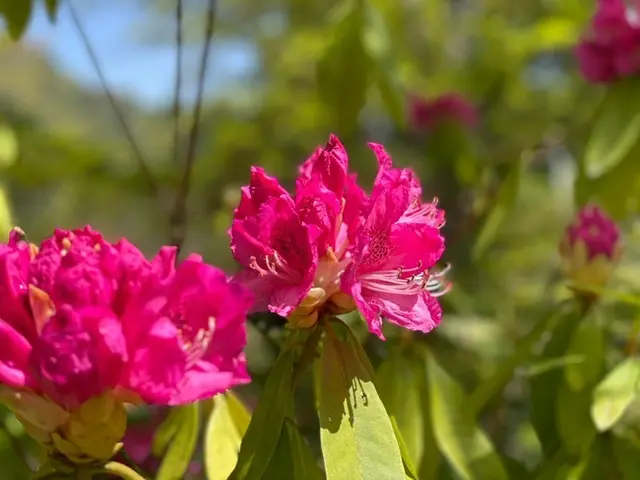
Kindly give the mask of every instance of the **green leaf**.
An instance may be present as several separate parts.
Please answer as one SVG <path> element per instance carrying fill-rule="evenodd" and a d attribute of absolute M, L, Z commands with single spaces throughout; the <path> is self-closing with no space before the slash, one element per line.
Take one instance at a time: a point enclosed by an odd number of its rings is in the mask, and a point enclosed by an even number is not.
<path fill-rule="evenodd" d="M 14 40 L 18 40 L 23 34 L 29 22 L 31 16 L 33 0 L 0 0 L 0 15 L 4 16 L 7 24 L 10 37 Z"/>
<path fill-rule="evenodd" d="M 268 479 L 288 479 L 321 480 L 324 478 L 323 474 L 314 456 L 306 442 L 301 435 L 296 424 L 291 419 L 287 418 L 280 433 L 278 444 L 263 478 Z"/>
<path fill-rule="evenodd" d="M 568 366 L 578 363 L 581 363 L 585 361 L 585 357 L 583 356 L 568 355 L 566 356 L 558 357 L 535 363 L 529 366 L 523 371 L 523 375 L 530 377 L 538 375 L 557 369 L 563 369 Z"/>
<path fill-rule="evenodd" d="M 232 392 L 214 397 L 214 408 L 208 423 L 204 441 L 205 454 L 204 461 L 208 480 L 227 480 L 237 464 L 238 454 L 243 437 L 251 420 L 251 416 L 240 401 Z"/>
<path fill-rule="evenodd" d="M 494 241 L 498 233 L 499 229 L 516 202 L 523 168 L 524 168 L 524 155 L 521 155 L 514 163 L 499 189 L 495 203 L 492 209 L 487 216 L 481 228 L 473 248 L 472 256 L 475 261 L 481 258 Z"/>
<path fill-rule="evenodd" d="M 177 407 L 180 411 L 174 436 L 169 444 L 156 476 L 156 480 L 178 480 L 182 479 L 189 466 L 192 457 L 195 450 L 198 438 L 200 417 L 198 404 L 191 404 L 181 407 Z"/>
<path fill-rule="evenodd" d="M 381 363 L 376 374 L 376 387 L 389 415 L 394 418 L 401 433 L 413 464 L 419 465 L 422 458 L 424 434 L 423 429 L 424 423 L 421 394 L 421 384 L 426 381 L 423 361 L 406 355 L 401 351 L 393 351 L 386 360 Z"/>
<path fill-rule="evenodd" d="M 591 317 L 581 323 L 573 334 L 567 352 L 568 356 L 582 356 L 585 360 L 577 363 L 571 363 L 566 366 L 564 372 L 567 385 L 574 391 L 580 391 L 592 386 L 598 381 L 602 372 L 605 352 L 602 327 Z"/>
<path fill-rule="evenodd" d="M 0 183 L 0 241 L 7 241 L 10 231 L 13 226 L 12 218 L 10 201 L 7 195 L 5 188 Z"/>
<path fill-rule="evenodd" d="M 558 390 L 564 381 L 564 371 L 557 369 L 552 369 L 531 378 L 531 421 L 544 453 L 548 457 L 555 455 L 560 445 L 560 440 L 557 430 L 556 409 Z M 544 361 L 564 356 L 573 333 L 582 319 L 582 315 L 576 311 L 572 311 L 564 316 L 559 323 L 557 328 L 552 332 L 552 336 L 544 348 L 539 360 Z"/>
<path fill-rule="evenodd" d="M 333 38 L 320 59 L 317 68 L 317 80 L 320 98 L 323 104 L 330 110 L 339 133 L 346 136 L 352 134 L 357 128 L 359 115 L 366 102 L 368 91 L 373 82 L 372 73 L 372 61 L 363 43 L 364 14 L 362 2 L 354 2 L 352 7 L 337 24 Z"/>
<path fill-rule="evenodd" d="M 170 443 L 180 426 L 182 411 L 180 408 L 172 408 L 169 412 L 169 414 L 156 431 L 152 443 L 152 454 L 157 457 L 163 456 Z"/>
<path fill-rule="evenodd" d="M 6 125 L 0 125 L 0 167 L 8 167 L 15 163 L 18 155 L 18 142 L 13 129 Z"/>
<path fill-rule="evenodd" d="M 404 480 L 405 476 L 400 450 L 389 418 L 374 386 L 372 375 L 363 363 L 351 340 L 341 341 L 332 327 L 342 327 L 339 322 L 333 322 L 328 328 L 321 356 L 322 373 L 319 416 L 321 431 L 321 441 L 327 480 L 353 479 L 395 479 Z"/>
<path fill-rule="evenodd" d="M 607 172 L 620 163 L 637 143 L 640 135 L 640 105 L 638 98 L 640 83 L 635 78 L 614 83 L 610 85 L 592 132 L 587 144 L 584 161 L 584 167 L 587 177 L 596 178 Z"/>
<path fill-rule="evenodd" d="M 485 433 L 475 423 L 473 413 L 468 407 L 468 401 L 462 389 L 450 375 L 440 366 L 432 355 L 427 352 L 427 375 L 429 386 L 431 413 L 435 438 L 440 449 L 458 475 L 464 480 L 471 480 L 477 478 L 489 480 L 507 480 L 507 474 L 499 458 Z"/>
<path fill-rule="evenodd" d="M 636 358 L 627 358 L 613 369 L 596 388 L 594 392 L 593 402 L 591 408 L 591 415 L 598 431 L 603 432 L 609 430 L 622 416 L 626 410 L 636 397 L 638 389 L 638 381 L 640 378 L 640 359 Z"/>
<path fill-rule="evenodd" d="M 59 1 L 57 0 L 45 0 L 45 3 L 46 11 L 50 21 L 52 23 L 56 21 L 57 11 L 59 5 Z"/>
<path fill-rule="evenodd" d="M 390 419 L 396 440 L 398 444 L 400 451 L 404 470 L 406 478 L 413 480 L 419 480 L 419 475 L 418 477 L 417 471 L 411 459 L 411 457 L 403 438 L 400 430 L 398 426 L 394 417 L 390 415 Z"/>
<path fill-rule="evenodd" d="M 291 403 L 294 354 L 293 348 L 287 348 L 278 358 L 267 380 L 242 442 L 238 456 L 238 463 L 234 472 L 236 480 L 246 479 L 253 480 L 262 478 L 277 447 L 284 420 Z"/>
<path fill-rule="evenodd" d="M 595 428 L 590 418 L 591 395 L 586 391 L 574 391 L 564 382 L 560 382 L 557 394 L 556 413 L 557 429 L 566 451 L 577 456 L 582 455 L 590 445 L 597 433 Z"/>

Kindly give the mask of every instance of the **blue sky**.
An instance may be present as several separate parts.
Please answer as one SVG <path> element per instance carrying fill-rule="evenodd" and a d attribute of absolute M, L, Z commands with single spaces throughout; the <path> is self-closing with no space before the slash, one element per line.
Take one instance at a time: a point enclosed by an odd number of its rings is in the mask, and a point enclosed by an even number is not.
<path fill-rule="evenodd" d="M 165 106 L 171 103 L 175 68 L 175 50 L 169 46 L 145 46 L 136 37 L 136 33 L 149 17 L 135 1 L 104 0 L 92 2 L 91 8 L 75 7 L 100 61 L 108 81 L 113 90 L 128 95 L 143 105 L 149 107 Z M 34 41 L 44 46 L 55 66 L 81 84 L 90 88 L 100 88 L 98 78 L 89 59 L 68 11 L 63 2 L 55 25 L 51 25 L 42 7 L 38 5 L 26 35 L 27 40 Z M 250 73 L 255 63 L 255 54 L 250 45 L 237 42 L 213 42 L 210 64 L 208 88 L 216 88 L 230 82 L 235 78 Z M 190 71 L 184 78 L 184 100 L 192 99 L 195 89 L 195 71 Z"/>

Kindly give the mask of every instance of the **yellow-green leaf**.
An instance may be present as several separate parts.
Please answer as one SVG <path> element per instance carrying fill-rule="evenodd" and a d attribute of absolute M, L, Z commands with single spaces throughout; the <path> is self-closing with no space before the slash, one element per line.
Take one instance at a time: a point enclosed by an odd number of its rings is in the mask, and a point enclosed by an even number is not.
<path fill-rule="evenodd" d="M 239 399 L 231 392 L 214 397 L 214 408 L 208 423 L 204 441 L 205 454 L 204 461 L 208 480 L 228 480 L 236 465 L 242 439 L 250 422 L 251 416 Z"/>
<path fill-rule="evenodd" d="M 591 408 L 591 415 L 597 429 L 601 432 L 609 430 L 622 416 L 626 410 L 636 397 L 638 390 L 638 381 L 640 378 L 640 359 L 636 358 L 627 358 L 613 369 L 596 388 L 594 392 L 593 402 Z"/>
<path fill-rule="evenodd" d="M 13 40 L 18 40 L 23 34 L 29 22 L 32 11 L 32 0 L 0 0 L 0 15 L 4 16 L 8 28 L 9 34 Z"/>
<path fill-rule="evenodd" d="M 566 380 L 568 385 L 572 390 L 577 392 L 594 385 L 600 377 L 603 368 L 604 352 L 604 341 L 601 327 L 592 316 L 584 320 L 578 327 L 574 333 L 570 342 L 567 352 L 567 356 L 574 356 L 583 357 L 585 361 L 572 363 L 566 365 L 564 371 Z"/>
<path fill-rule="evenodd" d="M 361 360 L 351 341 L 339 339 L 337 333 L 331 330 L 327 334 L 321 356 L 322 372 L 319 415 L 321 431 L 321 441 L 327 479 L 332 480 L 348 479 L 353 480 L 395 479 L 404 480 L 405 476 L 400 451 L 390 420 L 374 386 L 372 376 Z M 340 327 L 339 322 L 335 322 L 336 331 Z"/>
<path fill-rule="evenodd" d="M 169 444 L 156 476 L 156 480 L 182 480 L 188 468 L 197 444 L 199 429 L 199 423 L 200 417 L 198 404 L 192 404 L 176 408 L 180 409 L 178 418 L 175 433 Z"/>
<path fill-rule="evenodd" d="M 574 391 L 564 382 L 559 383 L 556 404 L 556 415 L 557 427 L 559 435 L 567 452 L 578 456 L 584 453 L 595 437 L 597 432 L 590 418 L 590 411 L 591 397 L 589 391 Z"/>
<path fill-rule="evenodd" d="M 13 130 L 8 126 L 4 125 L 0 125 L 0 167 L 7 167 L 12 165 L 15 161 L 18 155 L 18 144 L 16 136 Z"/>

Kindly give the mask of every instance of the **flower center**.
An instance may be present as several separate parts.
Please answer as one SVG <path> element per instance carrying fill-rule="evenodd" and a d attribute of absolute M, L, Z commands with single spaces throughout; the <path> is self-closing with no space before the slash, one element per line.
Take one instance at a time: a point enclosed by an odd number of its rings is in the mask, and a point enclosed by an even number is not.
<path fill-rule="evenodd" d="M 191 366 L 198 362 L 206 353 L 211 343 L 216 327 L 216 318 L 209 315 L 205 326 L 196 330 L 192 325 L 180 321 L 183 315 L 179 315 L 174 321 L 178 328 L 177 337 L 181 348 L 186 355 L 187 366 Z"/>
<path fill-rule="evenodd" d="M 423 269 L 421 260 L 417 266 L 409 269 L 401 267 L 395 270 L 389 270 L 367 273 L 360 276 L 361 280 L 368 290 L 382 293 L 386 293 L 400 295 L 414 295 L 418 294 L 422 291 L 426 291 L 431 295 L 437 297 L 441 296 L 448 292 L 451 288 L 451 284 L 445 281 L 445 277 L 450 269 L 450 265 L 439 271 L 431 272 L 427 269 Z"/>

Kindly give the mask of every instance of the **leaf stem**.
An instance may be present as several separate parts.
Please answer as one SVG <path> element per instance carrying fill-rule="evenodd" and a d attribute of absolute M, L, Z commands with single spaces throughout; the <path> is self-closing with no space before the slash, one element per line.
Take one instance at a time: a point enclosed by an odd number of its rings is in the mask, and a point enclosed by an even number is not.
<path fill-rule="evenodd" d="M 113 462 L 109 462 L 102 467 L 102 472 L 111 474 L 123 479 L 128 480 L 147 480 L 140 475 L 131 468 L 121 463 L 112 461 Z"/>
<path fill-rule="evenodd" d="M 183 0 L 177 0 L 176 5 L 176 68 L 174 90 L 174 102 L 173 106 L 174 126 L 173 151 L 173 160 L 176 165 L 179 161 L 180 141 L 180 124 L 181 102 L 182 67 L 182 28 L 183 6 Z"/>

